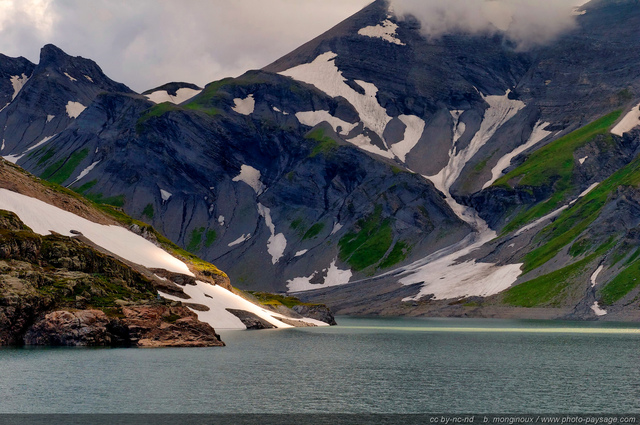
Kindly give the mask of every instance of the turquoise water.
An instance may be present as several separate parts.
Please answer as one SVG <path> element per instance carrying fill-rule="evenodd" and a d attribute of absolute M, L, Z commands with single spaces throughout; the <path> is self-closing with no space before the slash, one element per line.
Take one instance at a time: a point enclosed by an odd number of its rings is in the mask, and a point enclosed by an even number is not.
<path fill-rule="evenodd" d="M 622 413 L 640 413 L 640 325 L 489 320 L 421 319 L 359 319 L 342 317 L 338 327 L 261 331 L 223 331 L 224 348 L 118 349 L 54 348 L 0 349 L 0 413 L 239 413 L 339 412 L 350 413 L 423 413 L 429 412 L 506 413 L 555 413 L 559 412 Z"/>

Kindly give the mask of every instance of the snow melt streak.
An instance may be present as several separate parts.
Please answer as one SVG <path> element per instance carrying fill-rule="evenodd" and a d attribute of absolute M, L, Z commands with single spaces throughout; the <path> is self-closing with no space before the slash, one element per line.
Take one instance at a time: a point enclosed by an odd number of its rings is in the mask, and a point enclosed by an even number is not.
<path fill-rule="evenodd" d="M 53 231 L 66 236 L 73 236 L 71 230 L 79 231 L 88 239 L 105 249 L 131 262 L 151 268 L 160 268 L 183 274 L 192 275 L 185 263 L 175 258 L 145 239 L 119 226 L 98 224 L 33 198 L 0 188 L 0 208 L 14 212 L 28 226 L 37 234 L 46 235 Z"/>

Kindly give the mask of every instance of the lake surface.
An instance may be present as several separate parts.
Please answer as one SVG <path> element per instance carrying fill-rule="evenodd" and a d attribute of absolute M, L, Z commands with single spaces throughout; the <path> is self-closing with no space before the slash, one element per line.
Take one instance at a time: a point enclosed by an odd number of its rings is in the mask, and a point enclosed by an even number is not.
<path fill-rule="evenodd" d="M 126 349 L 42 348 L 0 349 L 0 413 L 328 413 L 419 413 L 432 412 L 501 413 L 581 413 L 640 413 L 640 325 L 496 320 L 414 319 L 370 319 L 341 317 L 338 327 L 256 331 L 235 331 L 221 332 L 227 348 Z"/>

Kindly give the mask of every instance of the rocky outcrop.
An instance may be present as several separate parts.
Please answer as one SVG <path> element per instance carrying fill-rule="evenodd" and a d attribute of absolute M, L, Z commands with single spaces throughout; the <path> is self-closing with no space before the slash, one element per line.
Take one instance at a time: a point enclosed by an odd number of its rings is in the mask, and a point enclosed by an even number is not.
<path fill-rule="evenodd" d="M 226 310 L 233 314 L 241 320 L 248 330 L 271 329 L 276 327 L 258 316 L 253 313 L 243 310 L 235 309 L 231 309 L 227 308 Z"/>
<path fill-rule="evenodd" d="M 331 310 L 325 305 L 317 305 L 302 304 L 291 307 L 294 311 L 302 316 L 310 318 L 321 321 L 327 323 L 332 326 L 337 325 L 333 314 Z"/>
<path fill-rule="evenodd" d="M 122 317 L 110 318 L 103 311 L 94 309 L 73 311 L 63 310 L 55 311 L 47 314 L 33 325 L 25 334 L 24 341 L 26 345 L 71 346 L 126 346 L 149 347 L 188 347 L 225 346 L 221 339 L 210 326 L 197 320 L 196 315 L 183 306 L 151 306 L 122 307 Z"/>

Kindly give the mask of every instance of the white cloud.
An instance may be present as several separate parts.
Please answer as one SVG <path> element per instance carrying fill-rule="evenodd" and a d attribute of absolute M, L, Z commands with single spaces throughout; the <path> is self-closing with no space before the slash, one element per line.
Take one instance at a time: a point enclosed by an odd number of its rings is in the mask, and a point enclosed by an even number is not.
<path fill-rule="evenodd" d="M 220 78 L 239 75 L 249 69 L 261 68 L 335 25 L 368 4 L 371 0 L 327 0 L 320 2 L 313 0 L 138 0 L 0 0 L 0 53 L 12 56 L 24 56 L 37 63 L 39 50 L 45 43 L 53 43 L 70 54 L 94 59 L 111 78 L 129 85 L 134 89 L 140 91 L 171 81 L 187 81 L 202 85 Z"/>
<path fill-rule="evenodd" d="M 396 14 L 401 17 L 410 14 L 419 19 L 422 25 L 421 31 L 427 36 L 436 37 L 445 34 L 460 32 L 474 34 L 504 31 L 509 38 L 524 49 L 551 41 L 562 33 L 574 27 L 576 23 L 573 11 L 575 7 L 587 2 L 583 0 L 557 0 L 551 1 L 527 0 L 391 0 Z"/>

